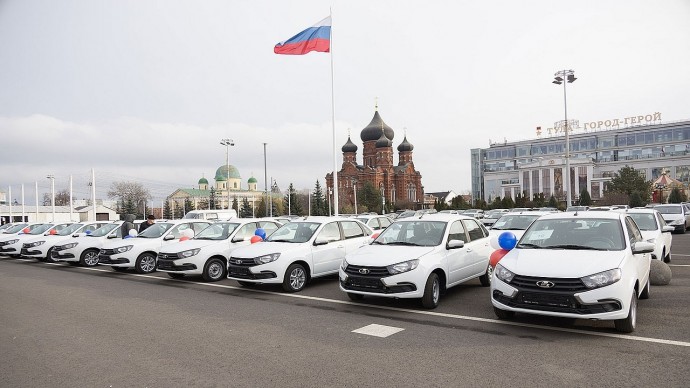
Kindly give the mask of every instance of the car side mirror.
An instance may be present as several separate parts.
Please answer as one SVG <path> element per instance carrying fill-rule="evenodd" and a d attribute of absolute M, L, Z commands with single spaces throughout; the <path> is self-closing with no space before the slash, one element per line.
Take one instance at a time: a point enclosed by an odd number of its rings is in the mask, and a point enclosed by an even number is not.
<path fill-rule="evenodd" d="M 109 235 L 108 234 L 107 239 L 112 239 L 117 238 L 117 235 Z"/>
<path fill-rule="evenodd" d="M 669 232 L 673 232 L 675 228 L 672 226 L 667 225 L 663 227 L 662 230 L 663 233 Z"/>
<path fill-rule="evenodd" d="M 163 240 L 167 241 L 175 239 L 176 238 L 172 235 L 168 235 L 166 236 L 165 236 Z"/>
<path fill-rule="evenodd" d="M 241 237 L 235 237 L 230 241 L 234 243 L 238 242 L 242 242 L 246 240 L 245 238 Z"/>
<path fill-rule="evenodd" d="M 652 253 L 654 250 L 655 246 L 653 243 L 647 242 L 637 242 L 633 244 L 632 249 L 633 254 L 637 254 Z"/>
<path fill-rule="evenodd" d="M 456 249 L 464 247 L 464 241 L 460 240 L 457 240 L 453 239 L 455 240 L 450 240 L 447 244 L 446 248 L 450 250 L 451 249 Z"/>
<path fill-rule="evenodd" d="M 330 241 L 327 239 L 322 238 L 318 238 L 314 241 L 313 245 L 316 246 L 325 245 L 329 243 Z"/>

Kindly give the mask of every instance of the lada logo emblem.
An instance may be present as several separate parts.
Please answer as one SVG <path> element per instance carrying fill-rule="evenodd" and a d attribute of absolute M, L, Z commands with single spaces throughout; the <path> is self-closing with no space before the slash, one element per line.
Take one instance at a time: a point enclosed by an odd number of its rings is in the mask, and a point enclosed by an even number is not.
<path fill-rule="evenodd" d="M 238 264 L 242 264 L 242 260 L 240 259 L 236 260 L 235 259 L 235 263 Z"/>
<path fill-rule="evenodd" d="M 365 275 L 370 273 L 370 270 L 365 268 L 362 268 L 361 270 L 360 268 L 358 272 L 361 274 L 365 274 Z"/>
<path fill-rule="evenodd" d="M 556 285 L 553 282 L 549 281 L 537 281 L 536 284 L 538 287 L 543 288 L 552 288 Z"/>

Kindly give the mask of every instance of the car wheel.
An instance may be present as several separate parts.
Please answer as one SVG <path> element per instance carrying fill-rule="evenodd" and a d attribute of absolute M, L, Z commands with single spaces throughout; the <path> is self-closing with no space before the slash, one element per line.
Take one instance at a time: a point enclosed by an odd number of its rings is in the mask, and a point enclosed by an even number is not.
<path fill-rule="evenodd" d="M 493 267 L 489 264 L 487 268 L 485 273 L 479 277 L 480 282 L 482 286 L 487 287 L 491 285 L 491 281 L 493 272 Z"/>
<path fill-rule="evenodd" d="M 168 273 L 168 275 L 170 278 L 177 279 L 181 279 L 185 277 L 185 274 L 181 273 Z"/>
<path fill-rule="evenodd" d="M 671 256 L 670 251 L 664 255 L 663 260 L 666 263 L 670 263 L 671 261 Z M 665 250 L 664 251 L 665 253 Z"/>
<path fill-rule="evenodd" d="M 52 263 L 53 263 L 57 262 L 51 258 L 53 249 L 52 247 L 50 248 L 49 248 L 46 254 L 45 258 L 41 259 L 41 261 Z"/>
<path fill-rule="evenodd" d="M 438 275 L 432 272 L 426 282 L 423 296 L 421 302 L 423 307 L 429 309 L 433 309 L 437 307 L 439 303 L 440 295 L 440 281 Z"/>
<path fill-rule="evenodd" d="M 143 274 L 153 273 L 156 269 L 156 258 L 153 254 L 149 253 L 144 253 L 138 257 L 135 264 L 135 269 L 138 273 Z"/>
<path fill-rule="evenodd" d="M 649 299 L 650 295 L 650 280 L 648 277 L 648 280 L 646 284 L 639 297 L 639 299 Z"/>
<path fill-rule="evenodd" d="M 503 320 L 512 318 L 515 314 L 515 313 L 516 312 L 503 310 L 496 307 L 493 307 L 495 315 L 498 317 L 496 318 Z"/>
<path fill-rule="evenodd" d="M 624 319 L 615 320 L 614 322 L 616 330 L 626 333 L 630 333 L 635 330 L 636 322 L 637 298 L 637 294 L 633 291 L 629 310 L 628 317 Z"/>
<path fill-rule="evenodd" d="M 97 265 L 99 261 L 98 254 L 99 256 L 99 250 L 94 249 L 86 250 L 81 254 L 79 262 L 82 266 L 92 267 Z"/>
<path fill-rule="evenodd" d="M 684 234 L 686 233 L 687 225 L 688 224 L 684 224 L 682 228 L 680 230 L 680 234 Z"/>
<path fill-rule="evenodd" d="M 237 281 L 241 286 L 246 287 L 252 287 L 256 285 L 256 283 L 243 281 Z"/>
<path fill-rule="evenodd" d="M 215 282 L 227 277 L 227 266 L 220 259 L 214 258 L 209 260 L 208 260 L 204 267 L 204 270 L 202 276 L 205 281 L 210 282 Z"/>
<path fill-rule="evenodd" d="M 288 292 L 296 292 L 300 291 L 305 287 L 307 278 L 306 272 L 304 268 L 301 264 L 291 264 L 288 268 L 285 274 L 283 284 L 283 289 Z"/>
<path fill-rule="evenodd" d="M 363 295 L 359 294 L 351 293 L 347 293 L 348 298 L 353 301 L 361 301 L 364 297 Z"/>
<path fill-rule="evenodd" d="M 123 267 L 113 266 L 110 267 L 117 272 L 126 272 L 127 268 Z"/>

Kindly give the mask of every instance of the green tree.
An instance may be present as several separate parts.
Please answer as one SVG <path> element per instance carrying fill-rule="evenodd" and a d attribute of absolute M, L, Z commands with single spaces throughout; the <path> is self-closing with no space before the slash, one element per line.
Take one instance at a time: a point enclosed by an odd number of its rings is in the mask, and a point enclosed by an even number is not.
<path fill-rule="evenodd" d="M 633 191 L 631 195 L 630 194 L 630 199 L 629 206 L 634 208 L 635 207 L 640 207 L 644 206 L 644 202 L 641 197 L 640 193 L 637 191 Z"/>
<path fill-rule="evenodd" d="M 253 213 L 252 214 L 252 209 L 250 204 L 247 198 L 243 197 L 241 204 L 240 209 L 238 213 L 241 218 L 251 218 Z"/>
<path fill-rule="evenodd" d="M 451 200 L 451 206 L 450 204 L 451 209 L 460 210 L 462 210 L 469 209 L 471 206 L 465 199 L 462 195 L 458 195 Z"/>
<path fill-rule="evenodd" d="M 501 196 L 496 196 L 492 202 L 490 206 L 491 209 L 497 209 L 502 208 L 502 201 L 500 197 Z"/>
<path fill-rule="evenodd" d="M 545 205 L 546 201 L 546 199 L 543 193 L 538 193 L 534 194 L 533 202 L 533 206 L 536 207 L 542 207 Z"/>
<path fill-rule="evenodd" d="M 217 205 L 216 191 L 214 187 L 213 186 L 210 190 L 209 198 L 208 203 L 209 201 L 209 209 L 213 209 L 213 210 L 217 209 Z"/>
<path fill-rule="evenodd" d="M 265 196 L 262 196 L 261 199 L 255 208 L 255 216 L 258 218 L 265 217 L 267 216 L 266 211 L 266 200 Z"/>
<path fill-rule="evenodd" d="M 150 193 L 141 183 L 135 182 L 113 182 L 110 187 L 107 194 L 109 198 L 116 199 L 122 203 L 126 211 L 124 214 L 131 214 L 140 215 L 145 213 L 145 203 L 153 198 Z"/>
<path fill-rule="evenodd" d="M 669 195 L 668 199 L 668 203 L 679 203 L 687 201 L 687 197 L 686 194 L 677 187 L 674 187 Z"/>
<path fill-rule="evenodd" d="M 648 202 L 651 196 L 652 190 L 652 181 L 647 181 L 639 171 L 629 166 L 624 166 L 615 174 L 607 186 L 607 192 L 618 192 L 631 196 L 633 191 L 638 191 L 643 201 L 644 202 Z"/>
<path fill-rule="evenodd" d="M 559 206 L 559 204 L 555 197 L 552 195 L 549 200 L 548 205 L 548 207 L 558 208 Z"/>
<path fill-rule="evenodd" d="M 190 198 L 185 198 L 184 203 L 184 210 L 185 214 L 190 211 L 196 210 L 196 209 L 193 202 Z"/>
<path fill-rule="evenodd" d="M 237 213 L 239 216 L 239 206 L 237 196 L 234 196 L 232 203 L 232 209 L 234 209 Z"/>
<path fill-rule="evenodd" d="M 359 187 L 357 192 L 358 198 L 358 206 L 364 206 L 370 211 L 380 212 L 382 209 L 382 196 L 380 190 L 374 187 L 374 185 L 370 182 L 366 182 Z"/>
<path fill-rule="evenodd" d="M 303 215 L 304 211 L 301 203 L 298 199 L 292 183 L 290 183 L 286 195 L 284 196 L 283 203 L 284 209 L 288 209 L 288 215 Z"/>
<path fill-rule="evenodd" d="M 441 200 L 439 201 L 437 197 L 434 201 L 434 209 L 438 211 L 448 209 L 449 206 L 448 205 L 445 201 Z"/>
<path fill-rule="evenodd" d="M 592 201 L 591 197 L 589 193 L 586 189 L 583 189 L 580 194 L 580 198 L 579 205 L 582 206 L 590 206 L 592 205 Z"/>
<path fill-rule="evenodd" d="M 509 196 L 507 196 L 503 198 L 501 202 L 501 207 L 505 209 L 510 209 L 515 207 L 515 203 L 511 197 Z"/>
<path fill-rule="evenodd" d="M 163 211 L 163 218 L 166 219 L 170 219 L 172 218 L 172 214 L 169 200 L 167 198 L 165 202 L 164 200 Z"/>
<path fill-rule="evenodd" d="M 312 196 L 311 201 L 312 215 L 320 216 L 327 215 L 328 210 L 328 206 L 325 200 L 324 194 L 321 185 L 317 179 L 315 186 Z"/>

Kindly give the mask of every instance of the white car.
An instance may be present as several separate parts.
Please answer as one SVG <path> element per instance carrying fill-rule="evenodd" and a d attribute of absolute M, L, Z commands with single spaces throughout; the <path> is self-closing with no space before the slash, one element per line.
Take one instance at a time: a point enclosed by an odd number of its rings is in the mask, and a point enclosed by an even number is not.
<path fill-rule="evenodd" d="M 507 213 L 500 217 L 491 227 L 489 231 L 491 236 L 498 236 L 506 231 L 512 232 L 518 240 L 523 235 L 525 231 L 535 220 L 544 215 L 553 214 L 553 212 L 547 211 L 523 211 L 521 212 L 515 212 Z"/>
<path fill-rule="evenodd" d="M 20 234 L 24 234 L 29 232 L 44 223 L 31 223 L 26 222 L 22 223 L 7 224 L 5 225 L 11 225 L 0 233 L 0 241 L 5 241 L 7 237 Z"/>
<path fill-rule="evenodd" d="M 53 248 L 51 258 L 57 262 L 68 262 L 74 265 L 78 264 L 89 267 L 96 266 L 99 260 L 98 257 L 100 249 L 107 239 L 121 239 L 121 234 L 120 227 L 123 223 L 121 220 L 104 225 L 89 234 L 81 233 L 69 240 L 61 244 L 56 244 Z"/>
<path fill-rule="evenodd" d="M 633 218 L 624 213 L 608 211 L 604 212 L 583 212 L 546 215 L 533 222 L 515 247 L 498 262 L 494 271 L 494 278 L 491 285 L 491 299 L 496 316 L 500 319 L 511 318 L 516 312 L 523 313 L 581 319 L 614 320 L 616 329 L 623 332 L 632 332 L 636 327 L 637 300 L 649 298 L 650 291 L 650 265 L 654 244 L 646 242 Z"/>
<path fill-rule="evenodd" d="M 21 256 L 34 258 L 40 261 L 46 261 L 53 262 L 52 255 L 53 247 L 59 245 L 71 239 L 75 236 L 81 233 L 90 233 L 108 223 L 107 221 L 98 221 L 94 222 L 88 222 L 74 223 L 53 233 L 49 233 L 26 240 L 23 244 L 20 252 Z"/>
<path fill-rule="evenodd" d="M 690 210 L 684 204 L 665 204 L 652 207 L 661 213 L 662 217 L 669 226 L 673 226 L 676 231 L 683 234 L 690 226 Z"/>
<path fill-rule="evenodd" d="M 13 257 L 19 257 L 23 248 L 23 244 L 28 241 L 31 240 L 52 234 L 56 234 L 59 231 L 69 226 L 71 223 L 46 223 L 38 225 L 27 233 L 24 232 L 16 235 L 3 238 L 0 241 L 0 254 L 7 255 Z"/>
<path fill-rule="evenodd" d="M 279 228 L 280 224 L 274 221 L 251 219 L 241 219 L 237 218 L 229 221 L 214 223 L 197 234 L 193 239 L 168 245 L 162 248 L 158 255 L 158 271 L 167 272 L 171 278 L 181 278 L 188 275 L 201 275 L 205 281 L 218 281 L 227 277 L 227 259 L 235 249 L 250 244 L 250 240 L 258 228 L 262 228 L 269 235 Z"/>
<path fill-rule="evenodd" d="M 492 226 L 500 217 L 509 212 L 509 210 L 507 209 L 494 209 L 487 212 L 486 212 L 484 216 L 481 220 L 482 224 L 487 227 L 487 228 Z"/>
<path fill-rule="evenodd" d="M 283 289 L 288 292 L 301 291 L 311 279 L 336 273 L 345 255 L 359 248 L 370 241 L 370 236 L 373 232 L 369 227 L 353 219 L 338 217 L 307 217 L 283 225 L 264 241 L 234 250 L 228 260 L 228 278 L 236 280 L 243 286 L 250 286 L 257 283 L 273 283 L 282 284 Z"/>
<path fill-rule="evenodd" d="M 629 209 L 615 210 L 630 216 L 636 223 L 640 230 L 645 241 L 650 242 L 655 244 L 655 249 L 651 258 L 656 259 L 669 263 L 671 259 L 671 255 L 672 237 L 671 233 L 675 227 L 667 225 L 658 210 L 647 208 L 642 209 Z"/>
<path fill-rule="evenodd" d="M 382 230 L 388 227 L 392 222 L 390 218 L 386 216 L 376 215 L 359 215 L 352 217 L 355 219 L 363 223 L 371 228 L 372 230 L 377 231 Z"/>
<path fill-rule="evenodd" d="M 164 222 L 156 222 L 141 233 L 134 237 L 125 236 L 125 238 L 112 240 L 104 243 L 99 252 L 98 264 L 111 266 L 115 271 L 122 271 L 133 268 L 139 273 L 150 273 L 156 271 L 156 258 L 161 247 L 177 242 L 188 229 L 192 232 L 192 237 L 212 223 L 201 220 L 178 219 Z"/>
<path fill-rule="evenodd" d="M 349 253 L 343 261 L 339 271 L 340 288 L 353 300 L 360 300 L 364 296 L 370 296 L 394 298 L 420 298 L 424 308 L 434 308 L 438 306 L 441 293 L 449 288 L 478 277 L 483 286 L 489 286 L 492 269 L 489 265 L 489 256 L 493 250 L 489 244 L 488 231 L 474 218 L 462 215 L 436 214 L 421 217 L 397 220 L 377 237 L 371 244 Z"/>

